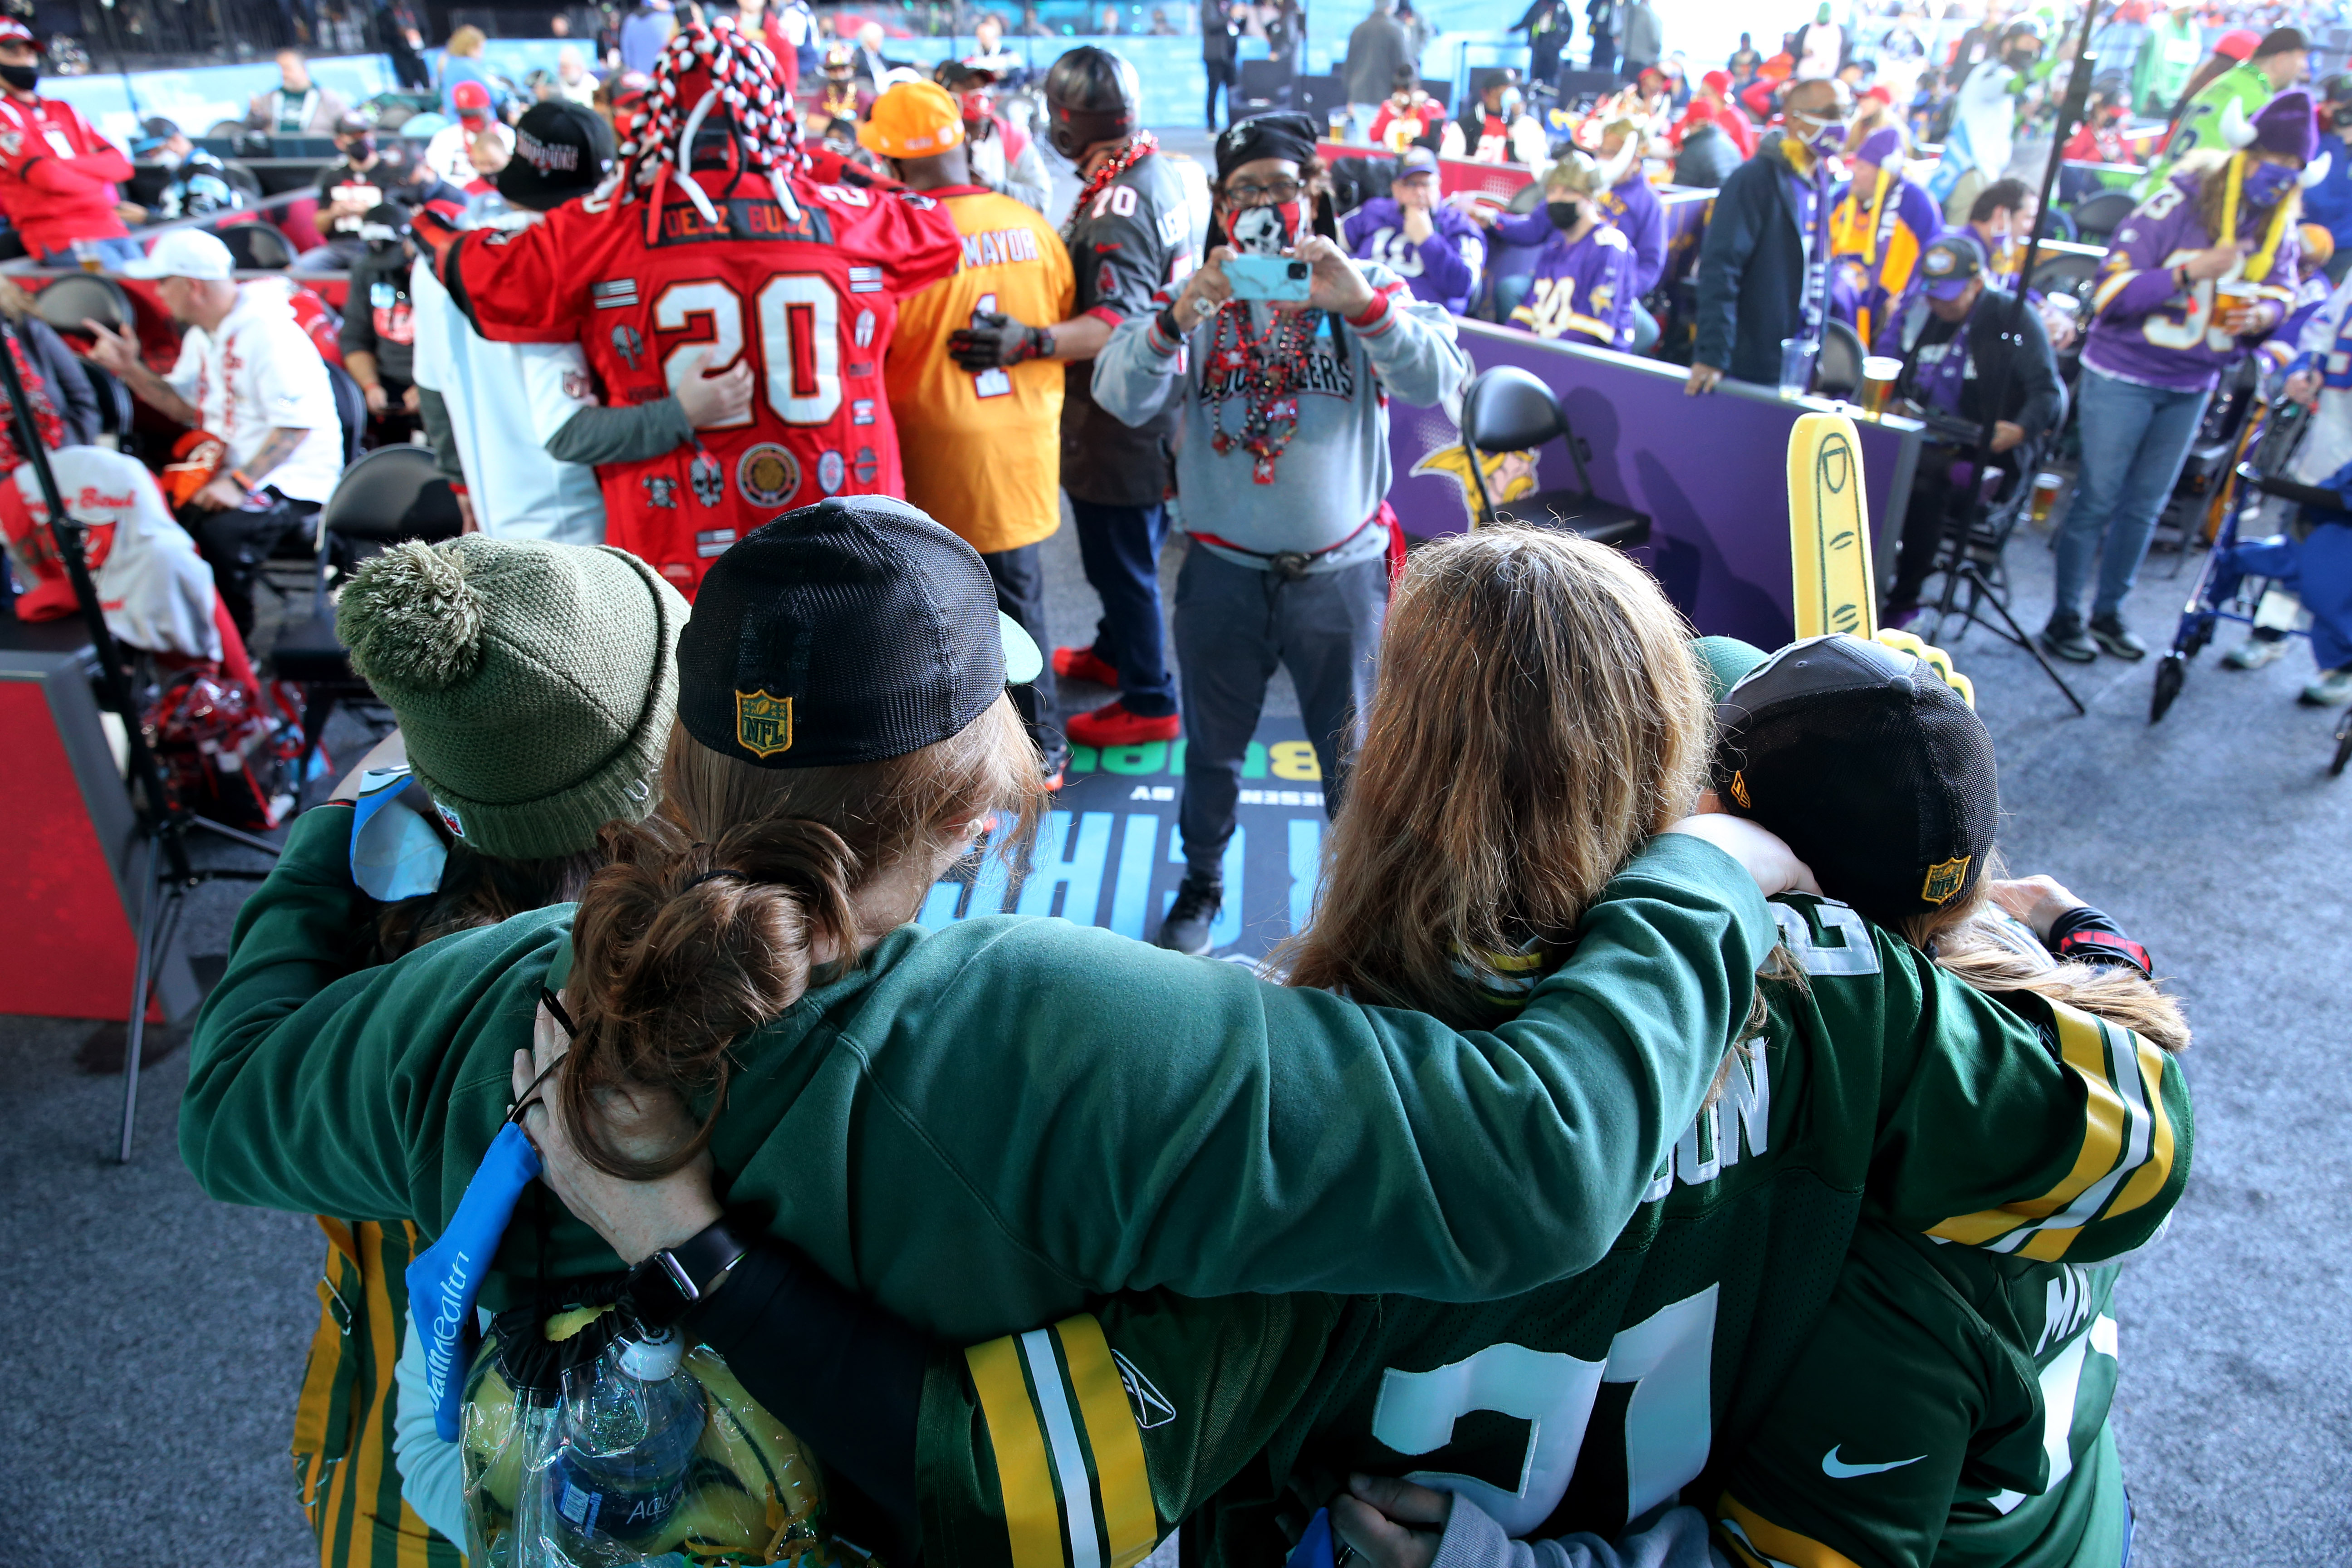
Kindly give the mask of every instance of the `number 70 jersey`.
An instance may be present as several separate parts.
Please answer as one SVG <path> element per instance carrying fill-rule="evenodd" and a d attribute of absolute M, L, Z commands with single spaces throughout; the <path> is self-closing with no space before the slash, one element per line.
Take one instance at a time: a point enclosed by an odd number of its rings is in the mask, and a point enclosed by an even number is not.
<path fill-rule="evenodd" d="M 668 396 L 691 374 L 715 374 L 748 362 L 754 375 L 750 410 L 739 419 L 646 459 L 598 466 L 607 517 L 606 542 L 639 555 L 690 596 L 712 561 L 740 537 L 787 511 L 836 494 L 903 494 L 898 448 L 882 373 L 899 300 L 955 270 L 961 242 L 945 210 L 927 197 L 894 188 L 794 176 L 795 220 L 761 176 L 697 171 L 719 221 L 711 224 L 672 182 L 649 241 L 646 202 L 575 201 L 525 229 L 461 236 L 445 258 L 441 274 L 482 335 L 496 342 L 580 342 L 608 405 L 639 405 Z"/>

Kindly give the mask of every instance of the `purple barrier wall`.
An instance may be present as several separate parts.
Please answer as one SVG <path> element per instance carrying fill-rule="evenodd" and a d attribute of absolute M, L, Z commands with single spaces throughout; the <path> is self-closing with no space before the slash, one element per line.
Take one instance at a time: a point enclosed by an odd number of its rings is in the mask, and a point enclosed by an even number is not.
<path fill-rule="evenodd" d="M 1652 542 L 1634 552 L 1701 632 L 1738 637 L 1769 648 L 1790 640 L 1793 622 L 1785 458 L 1790 427 L 1800 415 L 1833 406 L 1821 398 L 1783 400 L 1771 389 L 1727 382 L 1715 395 L 1686 397 L 1681 366 L 1540 340 L 1520 331 L 1465 320 L 1460 337 L 1476 369 L 1515 364 L 1537 375 L 1560 395 L 1572 427 L 1590 448 L 1588 466 L 1595 494 L 1648 513 L 1653 521 Z M 1458 426 L 1452 411 L 1391 404 L 1392 504 L 1409 536 L 1427 538 L 1467 529 L 1471 504 Z M 1860 432 L 1876 567 L 1883 580 L 1890 574 L 1921 427 L 1900 417 L 1874 422 L 1851 409 Z M 1563 444 L 1555 440 L 1539 451 L 1532 483 L 1518 483 L 1518 491 L 1575 485 L 1575 469 Z M 1521 455 L 1489 456 L 1489 486 L 1502 500 L 1528 471 Z"/>

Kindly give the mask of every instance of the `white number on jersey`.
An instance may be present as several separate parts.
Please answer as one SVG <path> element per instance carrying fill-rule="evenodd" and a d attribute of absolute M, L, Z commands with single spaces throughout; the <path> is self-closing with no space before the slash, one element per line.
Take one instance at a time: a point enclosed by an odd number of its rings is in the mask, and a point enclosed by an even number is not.
<path fill-rule="evenodd" d="M 1126 185 L 1112 185 L 1105 189 L 1095 200 L 1090 215 L 1090 218 L 1100 218 L 1107 211 L 1118 216 L 1132 216 L 1138 208 L 1138 199 L 1135 188 Z"/>
<path fill-rule="evenodd" d="M 1801 910 L 1780 902 L 1768 904 L 1780 928 L 1783 943 L 1811 975 L 1860 975 L 1879 973 L 1882 969 L 1868 925 L 1855 910 L 1842 903 L 1824 901 L 1815 905 L 1823 937 L 1835 937 L 1834 942 L 1819 942 Z"/>
<path fill-rule="evenodd" d="M 1518 1487 L 1513 1493 L 1467 1476 L 1415 1471 L 1410 1480 L 1469 1497 L 1515 1537 L 1535 1531 L 1557 1509 L 1567 1491 L 1600 1387 L 1603 1383 L 1633 1384 L 1624 1419 L 1629 1519 L 1645 1511 L 1693 1479 L 1705 1466 L 1711 1440 L 1711 1361 L 1719 1287 L 1711 1286 L 1615 1334 L 1605 1363 L 1507 1343 L 1493 1345 L 1462 1361 L 1420 1373 L 1386 1370 L 1373 1415 L 1373 1437 L 1398 1453 L 1431 1453 L 1450 1441 L 1456 1420 L 1475 1411 L 1488 1410 L 1529 1422 L 1529 1436 Z"/>
<path fill-rule="evenodd" d="M 762 384 L 769 406 L 787 425 L 822 425 L 832 420 L 843 401 L 839 372 L 839 299 L 834 286 L 821 275 L 787 273 L 773 276 L 759 289 L 754 304 Z M 677 345 L 663 358 L 666 379 L 674 395 L 690 374 L 715 375 L 731 367 L 745 351 L 743 300 L 735 288 L 714 279 L 668 285 L 654 303 L 654 324 L 658 331 L 689 331 L 697 315 L 709 318 L 710 336 Z M 733 426 L 750 425 L 754 417 L 748 413 Z"/>

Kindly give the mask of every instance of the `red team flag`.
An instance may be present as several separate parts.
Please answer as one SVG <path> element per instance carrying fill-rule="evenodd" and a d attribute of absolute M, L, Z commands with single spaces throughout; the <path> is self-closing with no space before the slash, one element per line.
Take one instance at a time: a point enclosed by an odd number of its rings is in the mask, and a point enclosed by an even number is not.
<path fill-rule="evenodd" d="M 882 371 L 900 300 L 956 270 L 961 245 L 950 217 L 939 204 L 802 151 L 790 102 L 766 49 L 725 22 L 679 30 L 661 59 L 637 133 L 622 146 L 618 178 L 523 230 L 464 234 L 443 255 L 442 277 L 483 336 L 496 342 L 580 342 L 609 405 L 641 405 L 667 396 L 690 374 L 716 374 L 748 358 L 755 378 L 751 410 L 740 425 L 696 431 L 697 439 L 648 459 L 599 466 L 610 542 L 642 557 L 690 596 L 710 562 L 743 535 L 790 510 L 837 494 L 903 494 L 898 444 Z M 704 127 L 731 123 L 731 133 L 715 142 Z M 681 151 L 698 141 L 688 174 L 680 174 Z"/>

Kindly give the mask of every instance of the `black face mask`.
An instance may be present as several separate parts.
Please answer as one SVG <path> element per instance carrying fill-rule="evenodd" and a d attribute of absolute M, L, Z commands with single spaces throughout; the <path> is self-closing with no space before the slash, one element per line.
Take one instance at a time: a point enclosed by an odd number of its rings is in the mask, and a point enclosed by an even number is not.
<path fill-rule="evenodd" d="M 362 135 L 353 138 L 346 147 L 347 161 L 354 166 L 363 163 L 374 154 L 375 149 L 373 136 Z"/>
<path fill-rule="evenodd" d="M 1580 203 L 1553 201 L 1546 204 L 1547 215 L 1555 228 L 1562 232 L 1571 231 L 1581 219 Z"/>
<path fill-rule="evenodd" d="M 38 66 L 15 66 L 0 65 L 0 81 L 16 89 L 28 92 L 36 89 L 39 79 Z"/>

